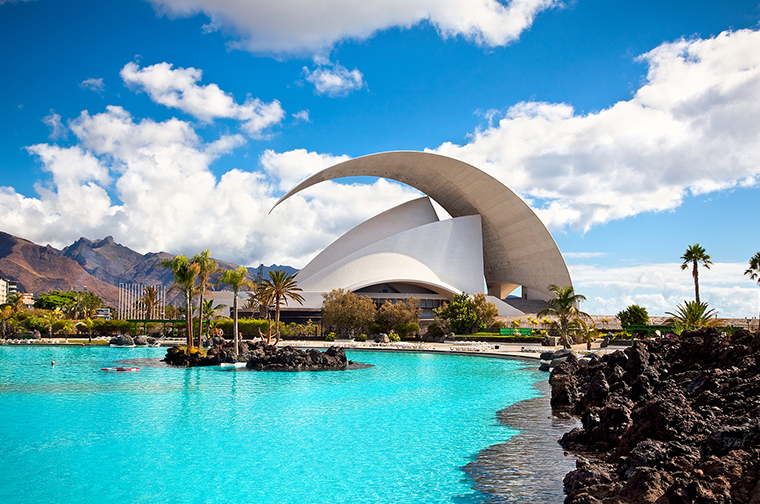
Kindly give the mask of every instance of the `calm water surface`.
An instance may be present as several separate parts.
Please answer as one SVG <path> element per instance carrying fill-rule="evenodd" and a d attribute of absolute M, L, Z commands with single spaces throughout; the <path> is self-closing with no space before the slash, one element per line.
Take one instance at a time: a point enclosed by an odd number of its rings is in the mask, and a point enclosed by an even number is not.
<path fill-rule="evenodd" d="M 403 353 L 353 352 L 348 358 L 374 365 L 370 368 L 340 372 L 294 373 L 221 372 L 215 368 L 180 369 L 142 366 L 138 373 L 104 373 L 99 368 L 117 365 L 125 359 L 161 358 L 166 350 L 148 348 L 124 349 L 67 347 L 0 347 L 0 503 L 79 502 L 83 503 L 140 502 L 372 503 L 487 502 L 489 498 L 463 468 L 485 448 L 505 442 L 518 432 L 500 423 L 496 413 L 514 403 L 539 395 L 532 384 L 547 377 L 519 361 L 458 356 Z"/>

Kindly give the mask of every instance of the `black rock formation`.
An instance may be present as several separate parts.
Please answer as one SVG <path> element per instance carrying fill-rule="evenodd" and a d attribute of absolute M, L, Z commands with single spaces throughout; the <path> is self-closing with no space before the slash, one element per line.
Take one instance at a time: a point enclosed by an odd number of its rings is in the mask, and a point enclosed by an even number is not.
<path fill-rule="evenodd" d="M 550 377 L 552 390 L 551 405 L 554 410 L 569 412 L 581 419 L 582 426 L 565 434 L 559 442 L 566 449 L 586 454 L 587 458 L 579 458 L 575 469 L 564 478 L 565 504 L 704 503 L 735 503 L 760 504 L 760 335 L 741 330 L 730 335 L 708 328 L 672 337 L 640 342 L 633 347 L 584 362 L 570 357 L 554 369 Z"/>
<path fill-rule="evenodd" d="M 248 369 L 259 371 L 311 371 L 344 370 L 354 363 L 347 360 L 345 352 L 341 347 L 331 346 L 324 352 L 314 349 L 305 351 L 288 346 L 278 347 L 271 345 L 267 346 L 259 342 L 255 343 L 241 342 L 238 358 L 236 360 L 231 343 L 212 347 L 205 355 L 201 352 L 195 352 L 188 354 L 183 347 L 170 347 L 163 361 L 169 364 L 184 367 L 212 366 L 226 363 L 245 362 Z"/>

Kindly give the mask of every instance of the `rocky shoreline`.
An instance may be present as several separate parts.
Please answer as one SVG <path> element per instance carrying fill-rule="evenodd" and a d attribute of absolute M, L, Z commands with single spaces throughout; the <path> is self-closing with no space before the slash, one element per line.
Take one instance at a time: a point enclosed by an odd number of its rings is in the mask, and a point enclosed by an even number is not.
<path fill-rule="evenodd" d="M 708 328 L 671 337 L 639 342 L 633 347 L 584 362 L 570 356 L 551 371 L 550 382 L 552 389 L 551 406 L 557 416 L 575 415 L 581 419 L 582 426 L 565 434 L 559 442 L 564 448 L 580 454 L 575 467 L 563 480 L 566 504 L 721 503 L 760 504 L 760 333 L 753 334 L 743 330 L 730 335 Z"/>
<path fill-rule="evenodd" d="M 296 349 L 290 346 L 278 347 L 271 345 L 265 345 L 260 342 L 253 343 L 245 342 L 240 343 L 239 353 L 236 359 L 231 343 L 220 342 L 204 353 L 200 352 L 188 353 L 184 347 L 169 347 L 163 361 L 170 365 L 182 367 L 192 367 L 213 366 L 225 363 L 245 362 L 247 369 L 259 371 L 315 371 L 344 370 L 355 367 L 356 363 L 347 359 L 344 349 L 333 345 L 323 352 L 315 349 L 305 350 Z"/>

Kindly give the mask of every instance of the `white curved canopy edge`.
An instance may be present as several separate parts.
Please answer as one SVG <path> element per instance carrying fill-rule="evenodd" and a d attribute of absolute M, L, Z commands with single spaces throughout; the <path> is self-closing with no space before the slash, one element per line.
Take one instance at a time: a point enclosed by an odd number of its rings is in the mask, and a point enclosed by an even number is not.
<path fill-rule="evenodd" d="M 434 199 L 453 217 L 481 215 L 484 274 L 489 293 L 502 299 L 517 283 L 547 299 L 551 296 L 548 285 L 573 286 L 563 258 L 552 236 L 534 212 L 513 192 L 496 179 L 467 163 L 437 154 L 409 151 L 399 151 L 374 154 L 352 159 L 325 169 L 300 182 L 280 199 L 272 209 L 302 190 L 323 181 L 346 177 L 371 176 L 395 180 L 415 188 Z"/>

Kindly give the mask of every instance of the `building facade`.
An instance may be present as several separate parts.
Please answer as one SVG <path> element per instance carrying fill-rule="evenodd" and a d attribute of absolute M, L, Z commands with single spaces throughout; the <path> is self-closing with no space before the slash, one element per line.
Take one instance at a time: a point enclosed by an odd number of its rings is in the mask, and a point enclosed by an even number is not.
<path fill-rule="evenodd" d="M 331 244 L 297 274 L 298 285 L 303 289 L 307 307 L 321 306 L 322 293 L 338 288 L 350 290 L 380 300 L 419 297 L 423 309 L 430 312 L 459 293 L 486 292 L 499 309 L 501 315 L 522 315 L 521 311 L 509 304 L 509 294 L 521 287 L 522 299 L 545 301 L 551 297 L 549 285 L 573 286 L 563 258 L 551 235 L 532 210 L 513 192 L 496 179 L 469 164 L 447 157 L 425 152 L 387 152 L 354 159 L 332 166 L 302 181 L 281 198 L 275 207 L 299 192 L 319 182 L 346 177 L 373 176 L 396 180 L 418 189 L 426 196 L 400 205 L 362 223 Z M 430 200 L 438 203 L 452 218 L 440 218 Z"/>

